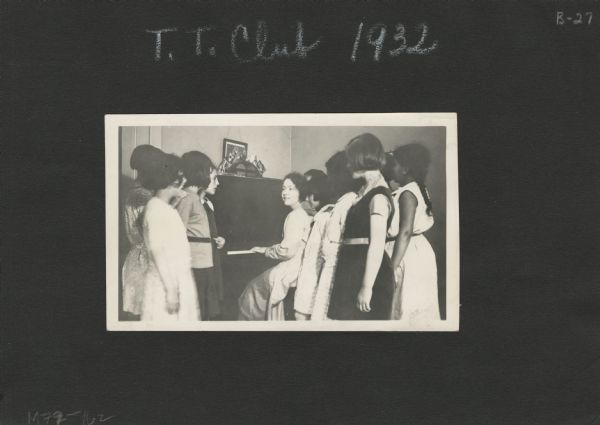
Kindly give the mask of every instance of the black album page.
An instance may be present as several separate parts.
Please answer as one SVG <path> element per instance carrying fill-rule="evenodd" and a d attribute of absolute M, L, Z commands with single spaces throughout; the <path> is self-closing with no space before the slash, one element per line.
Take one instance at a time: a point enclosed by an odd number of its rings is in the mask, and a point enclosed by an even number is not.
<path fill-rule="evenodd" d="M 1 337 L 0 423 L 7 425 L 600 425 L 600 323 L 599 212 L 600 9 L 598 1 L 538 1 L 212 0 L 17 0 L 0 2 L 3 155 Z"/>

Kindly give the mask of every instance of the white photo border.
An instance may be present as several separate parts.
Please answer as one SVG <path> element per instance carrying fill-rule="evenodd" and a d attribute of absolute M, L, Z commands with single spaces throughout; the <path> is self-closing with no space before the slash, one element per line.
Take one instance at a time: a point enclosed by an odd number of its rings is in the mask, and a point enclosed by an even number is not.
<path fill-rule="evenodd" d="M 459 281 L 460 269 L 458 165 L 457 134 L 457 113 L 315 113 L 311 114 L 213 114 L 191 115 L 184 114 L 146 115 L 105 115 L 106 253 L 106 324 L 108 331 L 346 331 L 459 331 L 460 300 Z M 220 321 L 172 322 L 168 323 L 119 321 L 118 301 L 119 297 L 119 223 L 119 128 L 125 126 L 331 126 L 429 127 L 433 126 L 446 127 L 446 319 L 423 324 L 412 324 L 404 320 L 366 321 Z"/>

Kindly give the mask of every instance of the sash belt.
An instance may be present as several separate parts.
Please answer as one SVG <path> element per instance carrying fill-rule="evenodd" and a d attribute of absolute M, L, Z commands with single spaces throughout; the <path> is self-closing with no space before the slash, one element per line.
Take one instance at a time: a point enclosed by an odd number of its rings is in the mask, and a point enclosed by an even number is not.
<path fill-rule="evenodd" d="M 344 245 L 367 245 L 371 242 L 369 238 L 347 238 L 349 239 L 345 239 L 340 242 Z M 390 238 L 389 236 L 387 239 L 386 237 L 386 242 L 392 242 L 396 241 L 396 237 Z M 420 233 L 418 234 L 414 234 L 411 236 L 418 236 L 423 235 Z"/>
<path fill-rule="evenodd" d="M 202 243 L 212 243 L 213 241 L 211 238 L 207 237 L 196 237 L 188 236 L 187 238 L 189 242 Z"/>

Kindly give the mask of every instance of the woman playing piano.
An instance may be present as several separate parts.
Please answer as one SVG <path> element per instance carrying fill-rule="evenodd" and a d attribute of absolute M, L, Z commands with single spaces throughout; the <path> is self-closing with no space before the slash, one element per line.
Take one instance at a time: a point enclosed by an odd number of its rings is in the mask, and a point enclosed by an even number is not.
<path fill-rule="evenodd" d="M 291 173 L 284 178 L 282 188 L 282 200 L 287 207 L 291 208 L 291 212 L 287 215 L 284 225 L 282 242 L 270 247 L 253 247 L 252 251 L 272 259 L 280 260 L 279 264 L 258 276 L 249 283 L 238 300 L 239 308 L 239 320 L 285 320 L 283 301 L 288 292 L 289 288 L 296 285 L 304 248 L 310 231 L 311 219 L 302 207 L 301 203 L 306 197 L 306 180 L 304 176 L 298 173 Z"/>

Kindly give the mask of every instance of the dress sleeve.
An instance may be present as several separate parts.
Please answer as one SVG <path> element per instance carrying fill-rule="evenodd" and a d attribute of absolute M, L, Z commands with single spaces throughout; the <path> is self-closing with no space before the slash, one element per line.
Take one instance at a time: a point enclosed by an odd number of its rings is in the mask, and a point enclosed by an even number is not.
<path fill-rule="evenodd" d="M 388 199 L 385 195 L 381 194 L 377 194 L 371 199 L 370 204 L 370 215 L 380 215 L 386 218 L 388 217 L 391 211 L 391 205 Z"/>
<path fill-rule="evenodd" d="M 266 257 L 279 260 L 287 260 L 293 257 L 302 246 L 303 246 L 307 223 L 307 218 L 303 215 L 292 213 L 288 215 L 284 225 L 283 238 L 282 242 L 266 249 L 265 255 Z"/>

